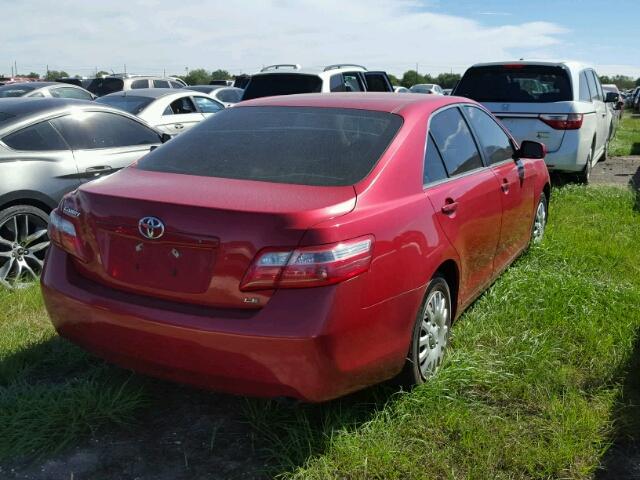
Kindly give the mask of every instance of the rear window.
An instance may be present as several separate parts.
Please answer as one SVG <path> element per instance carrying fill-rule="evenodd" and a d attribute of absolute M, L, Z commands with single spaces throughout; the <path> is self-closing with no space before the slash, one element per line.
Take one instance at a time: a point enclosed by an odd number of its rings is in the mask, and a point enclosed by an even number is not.
<path fill-rule="evenodd" d="M 322 84 L 321 78 L 315 75 L 295 74 L 279 74 L 271 74 L 257 75 L 252 77 L 244 93 L 243 100 L 272 96 L 308 93 L 316 93 L 321 92 Z"/>
<path fill-rule="evenodd" d="M 124 83 L 122 79 L 116 78 L 96 78 L 91 81 L 86 87 L 86 89 L 95 95 L 99 96 L 103 96 L 112 93 L 117 92 L 122 90 Z"/>
<path fill-rule="evenodd" d="M 136 115 L 149 105 L 154 99 L 149 97 L 133 96 L 125 96 L 118 95 L 114 96 L 109 96 L 100 98 L 95 101 L 98 103 L 105 104 L 125 111 L 134 115 Z"/>
<path fill-rule="evenodd" d="M 136 167 L 145 170 L 202 176 L 318 186 L 342 186 L 351 185 L 363 179 L 373 168 L 402 125 L 402 117 L 390 113 L 348 109 L 297 107 L 236 107 L 221 112 L 167 143 L 139 161 Z"/>
<path fill-rule="evenodd" d="M 570 81 L 567 71 L 561 67 L 553 66 L 516 64 L 508 65 L 473 67 L 466 72 L 455 90 L 454 95 L 470 98 L 480 102 L 540 103 L 564 101 L 569 101 L 573 99 Z"/>
<path fill-rule="evenodd" d="M 36 87 L 25 85 L 13 85 L 5 85 L 0 87 L 0 98 L 20 97 L 34 90 Z"/>

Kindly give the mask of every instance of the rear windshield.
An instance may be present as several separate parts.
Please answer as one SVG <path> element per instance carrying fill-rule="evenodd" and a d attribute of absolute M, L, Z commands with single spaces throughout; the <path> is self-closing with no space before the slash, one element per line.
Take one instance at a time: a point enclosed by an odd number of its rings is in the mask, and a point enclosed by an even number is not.
<path fill-rule="evenodd" d="M 120 95 L 102 97 L 96 100 L 96 102 L 108 105 L 130 113 L 136 116 L 155 99 L 149 97 L 133 96 L 124 96 Z"/>
<path fill-rule="evenodd" d="M 217 114 L 162 146 L 139 161 L 137 167 L 145 170 L 202 176 L 319 186 L 342 186 L 351 185 L 363 179 L 373 168 L 402 125 L 402 117 L 390 113 L 350 109 L 295 107 L 235 107 Z"/>
<path fill-rule="evenodd" d="M 91 81 L 85 88 L 92 93 L 97 96 L 103 96 L 112 93 L 120 91 L 123 89 L 124 83 L 122 79 L 116 78 L 96 78 Z"/>
<path fill-rule="evenodd" d="M 469 68 L 454 91 L 454 95 L 466 97 L 481 102 L 545 103 L 572 100 L 572 92 L 568 73 L 564 68 L 556 66 L 509 64 L 505 65 L 476 67 Z"/>
<path fill-rule="evenodd" d="M 279 74 L 266 74 L 253 76 L 246 88 L 243 98 L 245 100 L 270 96 L 321 92 L 322 84 L 321 78 L 315 75 L 297 74 Z"/>
<path fill-rule="evenodd" d="M 0 86 L 0 98 L 20 97 L 34 90 L 36 87 L 20 84 L 16 84 L 12 85 L 8 85 Z"/>

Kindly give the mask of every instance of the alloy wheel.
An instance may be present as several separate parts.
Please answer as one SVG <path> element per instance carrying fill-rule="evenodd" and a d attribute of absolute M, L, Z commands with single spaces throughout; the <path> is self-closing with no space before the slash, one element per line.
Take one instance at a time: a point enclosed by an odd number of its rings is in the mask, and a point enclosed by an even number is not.
<path fill-rule="evenodd" d="M 427 299 L 418 340 L 418 361 L 421 374 L 426 379 L 435 373 L 443 360 L 449 337 L 450 314 L 450 310 L 447 299 L 442 291 L 437 289 L 431 292 Z"/>
<path fill-rule="evenodd" d="M 545 232 L 547 215 L 546 207 L 546 203 L 544 197 L 540 199 L 536 212 L 534 222 L 532 238 L 534 243 L 539 243 L 541 242 Z"/>
<path fill-rule="evenodd" d="M 25 286 L 31 281 L 36 280 L 42 271 L 46 250 L 50 243 L 47 233 L 47 223 L 41 217 L 28 213 L 19 213 L 6 218 L 0 225 L 0 285 L 9 288 L 19 288 Z"/>

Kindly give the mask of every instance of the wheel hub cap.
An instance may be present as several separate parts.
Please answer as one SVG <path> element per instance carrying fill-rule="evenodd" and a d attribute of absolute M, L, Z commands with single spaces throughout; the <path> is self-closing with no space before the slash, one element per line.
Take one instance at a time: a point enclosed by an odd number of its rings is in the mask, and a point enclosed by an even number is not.
<path fill-rule="evenodd" d="M 436 290 L 430 294 L 427 300 L 424 316 L 420 328 L 420 335 L 418 341 L 418 358 L 420 370 L 424 378 L 427 378 L 435 373 L 442 361 L 448 341 L 449 327 L 449 319 L 450 311 L 447 300 L 441 291 Z"/>

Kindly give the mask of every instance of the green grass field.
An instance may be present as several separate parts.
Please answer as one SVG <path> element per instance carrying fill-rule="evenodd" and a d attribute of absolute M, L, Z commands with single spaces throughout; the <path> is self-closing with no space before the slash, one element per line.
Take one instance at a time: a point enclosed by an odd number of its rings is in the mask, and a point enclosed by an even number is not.
<path fill-rule="evenodd" d="M 628 110 L 624 115 L 620 123 L 615 137 L 610 144 L 609 154 L 612 156 L 617 156 L 640 155 L 640 115 L 633 115 Z"/>
<path fill-rule="evenodd" d="M 409 393 L 398 393 L 393 386 L 384 385 L 323 405 L 285 406 L 277 402 L 247 399 L 243 411 L 256 436 L 272 447 L 262 453 L 273 474 L 286 478 L 361 479 L 448 478 L 452 479 L 591 478 L 614 435 L 640 430 L 637 412 L 621 408 L 626 369 L 633 356 L 640 327 L 640 219 L 634 193 L 624 188 L 568 186 L 554 190 L 546 241 L 525 254 L 462 316 L 453 329 L 453 348 L 442 371 L 431 382 Z M 53 451 L 68 448 L 102 427 L 115 431 L 132 422 L 144 411 L 149 399 L 147 380 L 101 363 L 57 337 L 47 321 L 37 289 L 0 293 L 0 462 L 16 456 L 45 456 Z"/>

